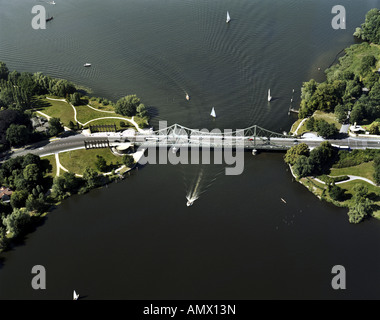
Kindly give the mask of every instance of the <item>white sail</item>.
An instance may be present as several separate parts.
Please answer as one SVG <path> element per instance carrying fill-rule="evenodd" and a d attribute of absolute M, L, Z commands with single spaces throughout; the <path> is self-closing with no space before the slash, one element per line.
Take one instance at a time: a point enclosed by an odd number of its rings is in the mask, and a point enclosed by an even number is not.
<path fill-rule="evenodd" d="M 226 23 L 229 23 L 230 19 L 231 20 L 228 10 L 227 13 Z"/>
<path fill-rule="evenodd" d="M 210 115 L 213 117 L 216 117 L 216 113 L 214 107 L 213 107 Z"/>
<path fill-rule="evenodd" d="M 272 97 L 270 94 L 270 88 L 268 91 L 268 101 L 271 101 Z"/>

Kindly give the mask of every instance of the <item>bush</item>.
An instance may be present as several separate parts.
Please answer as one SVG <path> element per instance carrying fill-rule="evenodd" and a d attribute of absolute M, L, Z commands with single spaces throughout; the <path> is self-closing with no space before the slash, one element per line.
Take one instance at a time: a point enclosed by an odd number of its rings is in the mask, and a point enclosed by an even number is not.
<path fill-rule="evenodd" d="M 123 162 L 125 166 L 129 168 L 133 167 L 133 166 L 135 163 L 133 156 L 129 155 L 125 155 L 123 158 Z"/>
<path fill-rule="evenodd" d="M 336 201 L 340 201 L 344 200 L 345 192 L 343 189 L 338 186 L 334 184 L 333 185 L 329 187 L 329 194 L 332 199 Z"/>

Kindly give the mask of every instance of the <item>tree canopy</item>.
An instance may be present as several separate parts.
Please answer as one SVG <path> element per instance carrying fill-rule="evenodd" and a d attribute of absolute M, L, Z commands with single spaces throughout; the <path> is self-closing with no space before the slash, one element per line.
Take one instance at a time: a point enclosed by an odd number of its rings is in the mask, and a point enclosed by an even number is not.
<path fill-rule="evenodd" d="M 135 115 L 138 107 L 140 106 L 141 102 L 139 98 L 135 95 L 127 95 L 116 102 L 115 112 L 125 116 L 129 116 L 130 117 Z"/>
<path fill-rule="evenodd" d="M 361 26 L 361 29 L 360 27 L 356 28 L 354 35 L 355 36 L 363 40 L 369 41 L 378 44 L 380 44 L 380 10 L 376 8 L 372 9 L 366 14 L 365 21 Z"/>

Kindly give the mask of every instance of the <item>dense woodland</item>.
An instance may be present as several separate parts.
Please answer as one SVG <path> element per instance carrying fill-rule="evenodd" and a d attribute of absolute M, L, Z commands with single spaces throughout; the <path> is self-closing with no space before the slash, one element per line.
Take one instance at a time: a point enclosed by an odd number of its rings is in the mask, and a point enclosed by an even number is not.
<path fill-rule="evenodd" d="M 360 28 L 357 28 L 354 36 L 364 41 L 363 43 L 353 45 L 345 50 L 345 55 L 339 59 L 339 63 L 325 70 L 327 80 L 319 84 L 313 79 L 303 84 L 301 95 L 301 101 L 299 117 L 303 118 L 311 116 L 317 109 L 326 112 L 334 112 L 341 123 L 347 120 L 352 124 L 366 122 L 370 123 L 380 119 L 380 76 L 379 72 L 380 62 L 380 9 L 372 9 L 367 13 L 365 21 Z M 322 136 L 330 136 L 335 132 L 329 132 L 325 127 Z M 374 122 L 373 133 L 379 133 L 379 126 Z M 320 131 L 317 125 L 316 131 Z"/>

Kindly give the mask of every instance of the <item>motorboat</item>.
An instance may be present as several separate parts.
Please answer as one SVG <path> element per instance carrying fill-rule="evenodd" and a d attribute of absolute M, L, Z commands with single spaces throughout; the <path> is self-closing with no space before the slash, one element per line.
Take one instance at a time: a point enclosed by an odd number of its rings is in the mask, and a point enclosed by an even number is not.
<path fill-rule="evenodd" d="M 186 100 L 190 100 L 190 98 L 188 94 L 186 94 Z"/>
<path fill-rule="evenodd" d="M 190 200 L 192 199 L 188 200 L 186 204 L 189 208 L 190 205 L 191 207 L 192 205 L 194 201 L 195 200 Z"/>
<path fill-rule="evenodd" d="M 272 99 L 271 93 L 270 92 L 270 88 L 268 91 L 268 101 L 269 103 Z"/>
<path fill-rule="evenodd" d="M 79 296 L 79 293 L 78 295 L 74 289 L 73 294 L 73 300 L 78 300 Z"/>
<path fill-rule="evenodd" d="M 86 63 L 85 62 L 84 67 L 90 67 L 92 65 L 90 63 Z"/>

